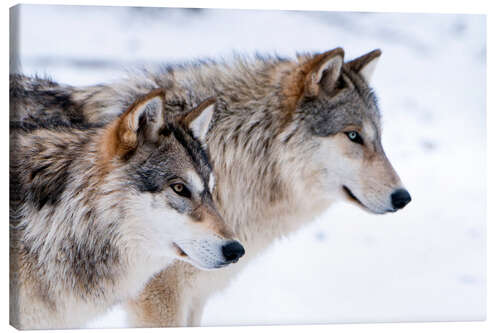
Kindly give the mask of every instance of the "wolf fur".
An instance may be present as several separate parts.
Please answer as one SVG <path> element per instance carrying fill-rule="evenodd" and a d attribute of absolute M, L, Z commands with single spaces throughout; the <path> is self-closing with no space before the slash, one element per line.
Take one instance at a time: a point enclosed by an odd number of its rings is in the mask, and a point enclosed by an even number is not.
<path fill-rule="evenodd" d="M 204 61 L 165 67 L 157 71 L 145 71 L 115 84 L 86 87 L 64 87 L 48 88 L 48 92 L 63 91 L 68 94 L 68 99 L 84 121 L 110 121 L 120 114 L 120 105 L 126 104 L 146 90 L 158 87 L 166 88 L 166 110 L 174 114 L 182 113 L 208 96 L 217 96 L 216 110 L 207 138 L 207 146 L 211 153 L 217 185 L 214 191 L 214 198 L 227 226 L 244 243 L 248 254 L 238 264 L 222 270 L 206 272 L 181 262 L 173 264 L 150 281 L 139 297 L 127 304 L 133 326 L 153 327 L 158 326 L 196 326 L 200 324 L 204 305 L 210 295 L 226 286 L 232 277 L 276 239 L 292 232 L 323 212 L 333 203 L 339 200 L 346 200 L 372 213 L 381 214 L 402 208 L 411 199 L 407 194 L 402 205 L 394 206 L 393 194 L 398 190 L 407 193 L 385 154 L 381 142 L 381 122 L 375 94 L 368 84 L 381 52 L 376 50 L 345 63 L 343 49 L 337 48 L 327 52 L 315 54 L 299 54 L 293 59 L 257 56 L 251 58 L 237 57 L 231 62 Z"/>
<path fill-rule="evenodd" d="M 233 235 L 225 226 L 211 198 L 214 181 L 208 156 L 202 145 L 213 111 L 213 100 L 208 100 L 185 116 L 167 119 L 164 110 L 164 90 L 156 90 L 132 104 L 125 113 L 107 125 L 73 123 L 51 117 L 47 119 L 25 118 L 23 122 L 15 121 L 11 123 L 10 215 L 11 233 L 11 323 L 16 327 L 24 329 L 72 328 L 80 327 L 91 318 L 104 312 L 112 305 L 136 296 L 152 276 L 169 265 L 175 258 L 189 262 L 203 269 L 214 269 L 238 260 L 234 257 L 229 260 L 222 250 L 228 244 L 234 247 Z"/>

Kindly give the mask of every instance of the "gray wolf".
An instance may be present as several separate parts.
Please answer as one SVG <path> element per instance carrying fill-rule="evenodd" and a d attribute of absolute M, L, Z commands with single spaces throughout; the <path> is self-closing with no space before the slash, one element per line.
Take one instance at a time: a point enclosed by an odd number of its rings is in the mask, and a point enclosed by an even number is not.
<path fill-rule="evenodd" d="M 212 198 L 214 180 L 208 154 L 202 147 L 214 109 L 214 101 L 210 98 L 183 116 L 168 118 L 164 111 L 164 90 L 158 89 L 138 99 L 118 118 L 106 125 L 73 123 L 55 119 L 29 119 L 11 122 L 10 183 L 11 265 L 11 323 L 20 329 L 78 328 L 114 304 L 135 297 L 150 278 L 177 259 L 187 262 L 201 269 L 215 269 L 237 261 L 244 252 L 242 245 L 233 240 L 234 234 L 227 228 L 216 208 Z"/>
<path fill-rule="evenodd" d="M 227 285 L 230 279 L 273 241 L 298 229 L 337 201 L 345 200 L 364 210 L 376 214 L 394 212 L 408 204 L 411 198 L 385 154 L 381 141 L 381 116 L 370 80 L 381 54 L 381 50 L 375 50 L 350 61 L 344 61 L 344 49 L 337 48 L 323 53 L 302 53 L 293 58 L 273 56 L 236 57 L 231 61 L 205 60 L 144 71 L 118 83 L 87 87 L 55 86 L 37 92 L 41 94 L 64 95 L 62 99 L 75 112 L 57 117 L 77 117 L 81 122 L 110 121 L 120 115 L 120 107 L 148 89 L 161 87 L 166 89 L 166 110 L 173 114 L 182 113 L 209 96 L 217 96 L 216 110 L 207 137 L 207 146 L 211 153 L 217 185 L 214 191 L 214 199 L 229 229 L 244 243 L 248 254 L 238 264 L 223 270 L 207 272 L 181 262 L 173 264 L 152 279 L 141 294 L 127 305 L 132 325 L 148 327 L 163 326 L 196 326 L 200 324 L 204 304 L 211 294 Z M 23 89 L 33 89 L 32 85 L 26 84 Z"/>

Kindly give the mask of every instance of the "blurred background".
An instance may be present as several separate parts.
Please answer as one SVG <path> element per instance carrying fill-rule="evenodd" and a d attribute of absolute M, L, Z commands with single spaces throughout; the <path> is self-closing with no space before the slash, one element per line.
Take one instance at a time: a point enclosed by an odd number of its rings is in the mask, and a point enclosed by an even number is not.
<path fill-rule="evenodd" d="M 234 51 L 250 55 L 256 52 L 293 56 L 298 51 L 324 51 L 340 46 L 345 49 L 347 60 L 379 47 L 383 52 L 372 83 L 378 95 L 383 117 L 383 142 L 387 154 L 414 199 L 410 205 L 396 214 L 380 216 L 371 215 L 346 204 L 337 204 L 315 221 L 289 237 L 278 241 L 236 277 L 228 288 L 210 299 L 202 320 L 203 325 L 297 324 L 359 322 L 483 320 L 486 313 L 486 18 L 480 15 L 273 11 L 21 5 L 13 23 L 16 33 L 17 55 L 11 59 L 14 67 L 27 74 L 45 75 L 63 83 L 82 85 L 110 82 L 118 79 L 132 68 L 204 57 L 230 58 Z M 88 327 L 126 327 L 126 315 L 119 305 Z"/>

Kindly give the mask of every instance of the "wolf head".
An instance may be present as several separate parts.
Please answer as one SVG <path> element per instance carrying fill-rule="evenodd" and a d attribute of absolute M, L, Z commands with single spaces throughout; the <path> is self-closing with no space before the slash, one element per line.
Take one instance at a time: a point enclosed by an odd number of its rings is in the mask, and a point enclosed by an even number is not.
<path fill-rule="evenodd" d="M 203 148 L 205 137 L 212 117 L 215 101 L 211 99 L 205 101 L 185 115 L 168 119 L 164 111 L 165 90 L 156 90 L 146 96 L 138 100 L 106 129 L 106 134 L 101 144 L 101 150 L 104 162 L 102 168 L 111 168 L 108 179 L 118 179 L 125 219 L 131 221 L 130 232 L 153 256 L 172 257 L 186 261 L 202 269 L 213 269 L 235 262 L 244 254 L 244 249 L 239 242 L 232 240 L 233 236 L 226 228 L 221 217 L 215 207 L 212 197 L 215 181 L 207 153 Z"/>
<path fill-rule="evenodd" d="M 340 196 L 373 213 L 393 212 L 402 208 L 410 202 L 411 198 L 385 154 L 381 141 L 381 119 L 374 92 L 368 85 L 377 62 L 381 54 L 381 50 L 375 50 L 349 62 L 344 62 L 344 52 L 341 47 L 324 53 L 311 56 L 299 56 L 299 63 L 286 78 L 284 94 L 290 99 L 293 115 L 306 130 L 305 139 L 309 144 L 316 169 L 318 185 L 325 194 L 336 197 Z"/>

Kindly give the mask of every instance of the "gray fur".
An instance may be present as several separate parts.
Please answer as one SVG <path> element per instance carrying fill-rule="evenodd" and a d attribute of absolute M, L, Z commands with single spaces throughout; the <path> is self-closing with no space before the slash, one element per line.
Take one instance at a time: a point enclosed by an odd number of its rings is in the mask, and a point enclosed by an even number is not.
<path fill-rule="evenodd" d="M 342 188 L 349 183 L 350 189 L 357 197 L 357 205 L 377 214 L 387 212 L 388 193 L 403 185 L 384 154 L 380 139 L 380 115 L 374 94 L 362 72 L 364 66 L 380 55 L 380 51 L 374 51 L 353 61 L 344 63 L 339 72 L 324 66 L 333 57 L 343 56 L 343 50 L 335 49 L 321 54 L 299 54 L 293 59 L 266 56 L 238 57 L 229 62 L 208 60 L 180 65 L 169 65 L 157 71 L 145 71 L 119 83 L 101 87 L 98 94 L 92 95 L 93 87 L 70 87 L 72 100 L 86 121 L 110 122 L 121 110 L 114 107 L 93 107 L 100 102 L 125 103 L 151 87 L 166 87 L 166 109 L 169 114 L 181 113 L 210 96 L 217 96 L 217 108 L 207 140 L 217 178 L 215 200 L 227 225 L 245 244 L 248 254 L 241 263 L 223 271 L 205 273 L 183 263 L 172 265 L 150 282 L 139 298 L 128 304 L 134 325 L 145 327 L 199 325 L 204 303 L 213 292 L 224 287 L 230 278 L 247 262 L 267 247 L 272 241 L 297 229 L 324 211 L 337 199 L 349 199 Z M 349 142 L 344 132 L 354 125 L 367 138 L 364 146 Z M 365 169 L 363 173 L 352 173 L 361 166 Z M 353 165 L 345 169 L 344 164 Z"/>

